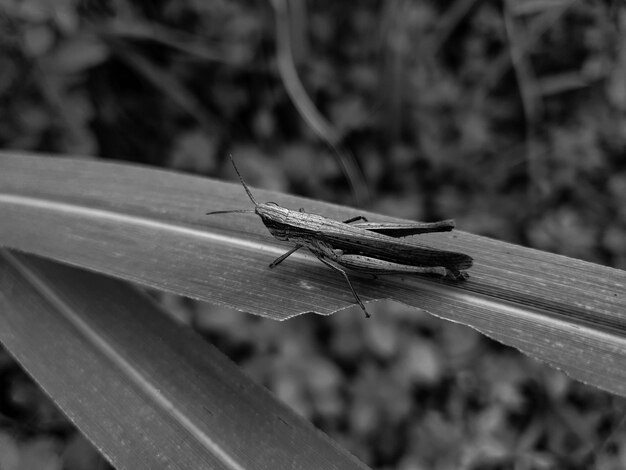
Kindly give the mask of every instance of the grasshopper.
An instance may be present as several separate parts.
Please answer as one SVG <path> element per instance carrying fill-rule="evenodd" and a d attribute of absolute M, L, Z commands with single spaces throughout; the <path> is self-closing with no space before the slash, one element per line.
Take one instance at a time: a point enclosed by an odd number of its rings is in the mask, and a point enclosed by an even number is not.
<path fill-rule="evenodd" d="M 207 215 L 234 213 L 254 213 L 258 215 L 271 234 L 277 239 L 294 243 L 291 249 L 273 261 L 268 267 L 274 268 L 299 249 L 306 248 L 323 263 L 344 277 L 357 303 L 365 313 L 366 317 L 370 316 L 352 284 L 346 270 L 372 275 L 403 274 L 425 274 L 458 281 L 465 280 L 470 276 L 463 270 L 470 268 L 473 262 L 472 258 L 466 254 L 441 250 L 404 242 L 397 238 L 424 233 L 451 231 L 455 225 L 453 219 L 429 223 L 372 223 L 362 216 L 357 216 L 340 222 L 320 215 L 307 213 L 302 209 L 296 211 L 282 207 L 274 202 L 261 203 L 257 202 L 236 166 L 231 155 L 231 162 L 249 198 L 254 205 L 254 209 L 225 210 L 208 212 Z"/>

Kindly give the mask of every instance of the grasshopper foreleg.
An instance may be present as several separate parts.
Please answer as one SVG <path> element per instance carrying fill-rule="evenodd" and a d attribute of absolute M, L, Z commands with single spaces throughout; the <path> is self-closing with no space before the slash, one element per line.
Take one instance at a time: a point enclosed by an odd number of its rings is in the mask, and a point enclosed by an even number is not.
<path fill-rule="evenodd" d="M 370 318 L 370 314 L 367 311 L 363 303 L 359 297 L 356 291 L 352 285 L 350 280 L 346 272 L 342 269 L 330 262 L 325 259 L 323 255 L 314 252 L 320 261 L 334 270 L 342 274 L 347 282 L 352 292 L 355 299 L 364 312 L 366 317 L 366 318 Z"/>
<path fill-rule="evenodd" d="M 269 264 L 269 268 L 273 268 L 279 264 L 292 254 L 302 247 L 304 245 L 296 245 L 296 246 L 276 259 L 271 263 Z"/>

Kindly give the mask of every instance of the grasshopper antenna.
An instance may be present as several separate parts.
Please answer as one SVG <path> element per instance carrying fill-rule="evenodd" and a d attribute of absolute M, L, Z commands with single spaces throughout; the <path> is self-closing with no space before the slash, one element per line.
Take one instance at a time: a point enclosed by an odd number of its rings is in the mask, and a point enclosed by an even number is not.
<path fill-rule="evenodd" d="M 248 196 L 254 205 L 257 206 L 259 205 L 255 199 L 252 194 L 235 164 L 232 154 L 229 154 L 229 157 L 234 168 Z M 209 212 L 204 215 L 209 215 L 231 213 L 255 213 L 255 210 L 245 209 L 238 210 L 226 210 Z"/>
<path fill-rule="evenodd" d="M 248 196 L 255 206 L 256 206 L 260 205 L 258 203 L 252 195 L 252 194 L 235 164 L 232 154 L 229 154 L 229 157 L 234 168 L 246 192 Z"/>

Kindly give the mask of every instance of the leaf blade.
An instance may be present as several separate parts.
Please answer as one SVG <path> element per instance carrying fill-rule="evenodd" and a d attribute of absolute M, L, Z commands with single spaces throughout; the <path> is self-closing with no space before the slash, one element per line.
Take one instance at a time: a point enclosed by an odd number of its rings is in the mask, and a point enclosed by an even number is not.
<path fill-rule="evenodd" d="M 274 270 L 267 269 L 267 263 L 291 247 L 272 239 L 256 216 L 246 215 L 203 216 L 208 211 L 250 207 L 242 187 L 235 185 L 169 172 L 119 164 L 4 154 L 0 154 L 0 217 L 12 223 L 0 225 L 0 244 L 49 257 L 183 295 L 278 319 L 310 311 L 329 314 L 354 304 L 344 280 L 309 256 L 296 253 Z M 446 250 L 465 252 L 475 259 L 468 282 L 453 284 L 424 278 L 394 276 L 372 280 L 353 277 L 353 284 L 364 301 L 389 298 L 471 327 L 558 367 L 578 379 L 626 396 L 626 379 L 616 364 L 626 363 L 621 341 L 626 335 L 626 272 L 554 254 L 542 252 L 458 231 L 419 235 L 420 243 Z M 59 224 L 59 211 L 54 214 L 27 204 L 18 208 L 6 198 L 18 196 L 104 211 L 151 222 L 121 227 L 118 219 L 71 219 Z M 360 214 L 375 222 L 400 222 L 393 218 L 255 189 L 254 193 L 258 200 L 273 200 L 292 208 L 303 208 L 341 221 Z M 161 223 L 176 229 L 154 231 Z M 587 356 L 597 362 L 580 362 L 576 357 Z M 615 359 L 604 364 L 601 357 L 608 354 Z M 72 185 L 62 185 L 70 177 Z"/>
<path fill-rule="evenodd" d="M 169 319 L 146 297 L 125 283 L 29 256 L 0 251 L 0 340 L 53 398 L 68 416 L 107 457 L 116 468 L 150 469 L 155 468 L 197 469 L 332 468 L 368 468 L 275 399 L 263 388 L 244 376 L 237 367 L 193 332 Z"/>

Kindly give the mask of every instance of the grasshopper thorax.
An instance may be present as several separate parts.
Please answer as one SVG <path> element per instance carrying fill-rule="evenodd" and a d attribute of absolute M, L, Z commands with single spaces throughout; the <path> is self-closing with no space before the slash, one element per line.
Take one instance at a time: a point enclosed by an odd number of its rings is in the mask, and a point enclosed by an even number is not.
<path fill-rule="evenodd" d="M 291 211 L 273 202 L 267 202 L 265 203 L 260 203 L 256 205 L 254 211 L 260 217 L 267 228 L 274 237 L 280 240 L 289 240 L 289 227 L 287 220 Z"/>

